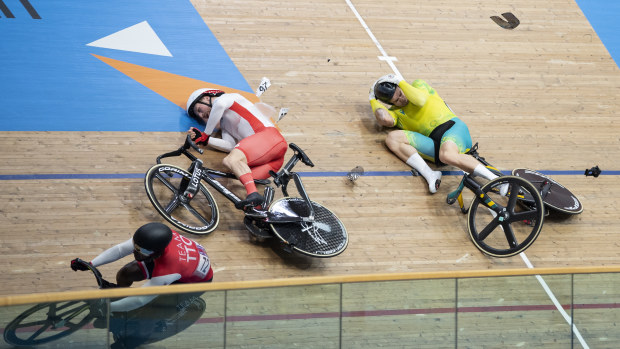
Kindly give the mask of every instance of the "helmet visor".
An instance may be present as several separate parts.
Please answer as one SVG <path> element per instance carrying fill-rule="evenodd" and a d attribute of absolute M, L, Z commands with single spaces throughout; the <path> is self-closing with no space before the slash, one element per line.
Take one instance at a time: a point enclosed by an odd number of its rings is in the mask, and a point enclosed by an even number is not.
<path fill-rule="evenodd" d="M 397 85 L 393 83 L 389 82 L 382 82 L 377 84 L 376 84 L 374 89 L 375 97 L 383 102 L 390 104 L 393 97 L 396 91 Z"/>
<path fill-rule="evenodd" d="M 145 258 L 147 258 L 154 254 L 154 251 L 149 250 L 145 248 L 143 248 L 138 245 L 134 243 L 134 252 L 144 257 Z"/>

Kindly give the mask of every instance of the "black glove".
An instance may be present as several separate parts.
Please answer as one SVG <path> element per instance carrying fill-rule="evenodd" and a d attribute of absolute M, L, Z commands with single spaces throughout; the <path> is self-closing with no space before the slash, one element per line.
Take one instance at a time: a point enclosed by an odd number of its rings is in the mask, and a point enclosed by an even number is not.
<path fill-rule="evenodd" d="M 204 145 L 206 146 L 210 137 L 210 136 L 194 127 L 192 127 L 191 130 L 194 133 L 191 138 L 196 144 Z"/>
<path fill-rule="evenodd" d="M 86 271 L 90 269 L 85 265 L 83 264 L 86 263 L 86 262 L 78 258 L 71 260 L 71 265 L 70 265 L 72 270 L 76 271 L 80 270 L 81 271 Z M 92 266 L 92 263 L 88 263 L 91 264 Z"/>

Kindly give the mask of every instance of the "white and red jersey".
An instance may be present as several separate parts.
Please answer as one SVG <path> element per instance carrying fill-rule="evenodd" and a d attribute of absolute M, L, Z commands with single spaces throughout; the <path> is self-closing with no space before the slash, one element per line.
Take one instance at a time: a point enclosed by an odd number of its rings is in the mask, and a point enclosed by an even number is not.
<path fill-rule="evenodd" d="M 213 105 L 204 132 L 210 136 L 219 125 L 222 132 L 222 138 L 211 138 L 210 143 L 214 148 L 225 151 L 229 151 L 233 149 L 235 145 L 243 139 L 255 134 L 268 127 L 275 127 L 271 120 L 267 117 L 251 102 L 241 95 L 236 93 L 227 93 L 213 100 Z"/>

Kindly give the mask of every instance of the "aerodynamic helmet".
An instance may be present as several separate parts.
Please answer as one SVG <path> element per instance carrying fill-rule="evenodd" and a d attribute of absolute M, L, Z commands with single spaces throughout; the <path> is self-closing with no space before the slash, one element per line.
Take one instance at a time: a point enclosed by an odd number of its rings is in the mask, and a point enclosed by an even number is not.
<path fill-rule="evenodd" d="M 209 103 L 200 102 L 200 99 L 205 96 L 214 97 L 218 97 L 224 94 L 226 92 L 216 89 L 201 88 L 193 92 L 188 99 L 186 107 L 187 112 L 189 116 L 197 120 L 201 121 L 195 113 L 193 109 L 195 105 L 199 103 L 211 106 Z"/>
<path fill-rule="evenodd" d="M 133 236 L 133 240 L 135 251 L 146 257 L 150 256 L 156 253 L 163 252 L 166 248 L 172 239 L 173 234 L 171 229 L 162 223 L 154 222 L 143 225 L 137 229 Z"/>
<path fill-rule="evenodd" d="M 383 102 L 391 104 L 391 100 L 396 90 L 397 85 L 391 82 L 385 82 L 385 81 L 376 84 L 374 88 L 375 97 Z"/>

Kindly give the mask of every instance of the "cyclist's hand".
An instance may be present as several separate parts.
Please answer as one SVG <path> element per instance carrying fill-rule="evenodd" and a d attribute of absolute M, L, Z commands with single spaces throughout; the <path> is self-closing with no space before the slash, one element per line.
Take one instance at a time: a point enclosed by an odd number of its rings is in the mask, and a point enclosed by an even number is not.
<path fill-rule="evenodd" d="M 78 258 L 71 260 L 71 265 L 70 265 L 72 270 L 76 271 L 80 270 L 81 271 L 86 271 L 90 269 L 82 263 L 83 261 Z"/>
<path fill-rule="evenodd" d="M 197 144 L 203 145 L 207 146 L 208 142 L 210 136 L 205 133 L 194 127 L 191 127 L 189 131 L 192 141 L 193 141 Z"/>
<path fill-rule="evenodd" d="M 377 80 L 377 83 L 384 82 L 388 82 L 393 83 L 397 85 L 402 79 L 402 78 L 394 74 L 388 74 L 383 76 Z"/>

